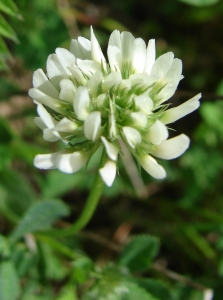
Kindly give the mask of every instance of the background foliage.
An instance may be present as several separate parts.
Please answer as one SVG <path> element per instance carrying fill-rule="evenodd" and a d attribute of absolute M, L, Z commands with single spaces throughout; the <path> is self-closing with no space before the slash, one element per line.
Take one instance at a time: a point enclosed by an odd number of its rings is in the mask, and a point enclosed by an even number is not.
<path fill-rule="evenodd" d="M 36 1 L 16 0 L 17 8 L 11 0 L 1 0 L 0 7 L 0 197 L 0 300 L 76 300 L 121 300 L 199 300 L 204 298 L 206 286 L 214 290 L 214 300 L 223 300 L 223 187 L 222 183 L 223 167 L 223 32 L 222 27 L 223 1 L 211 0 L 148 0 L 114 0 L 110 1 L 40 0 Z M 43 141 L 40 130 L 34 125 L 35 107 L 26 93 L 31 86 L 32 72 L 39 67 L 44 69 L 47 56 L 59 46 L 69 47 L 70 38 L 76 38 L 79 34 L 89 38 L 89 27 L 92 23 L 98 38 L 105 51 L 110 33 L 115 29 L 130 31 L 146 40 L 155 37 L 158 55 L 171 50 L 175 56 L 183 60 L 185 77 L 171 101 L 177 105 L 199 92 L 203 93 L 202 105 L 198 111 L 177 122 L 173 128 L 179 133 L 183 132 L 191 136 L 191 148 L 180 158 L 170 162 L 162 162 L 168 174 L 166 181 L 156 181 L 143 171 L 137 185 L 124 165 L 120 164 L 119 173 L 112 188 L 104 188 L 104 193 L 95 215 L 85 230 L 74 236 L 56 236 L 49 228 L 53 227 L 65 228 L 76 219 L 82 210 L 95 173 L 96 154 L 87 169 L 70 176 L 56 171 L 43 172 L 33 168 L 34 155 L 55 150 L 57 146 Z"/>

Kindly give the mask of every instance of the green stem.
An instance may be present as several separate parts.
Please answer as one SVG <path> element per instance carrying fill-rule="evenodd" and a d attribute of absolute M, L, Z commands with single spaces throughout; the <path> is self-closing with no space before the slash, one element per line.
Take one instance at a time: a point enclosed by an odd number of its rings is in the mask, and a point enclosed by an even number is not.
<path fill-rule="evenodd" d="M 104 184 L 98 171 L 97 172 L 93 185 L 83 210 L 80 216 L 75 223 L 68 228 L 64 229 L 54 230 L 50 230 L 44 233 L 50 234 L 51 236 L 62 237 L 69 236 L 75 234 L 85 227 L 87 225 L 94 213 L 101 196 Z M 100 167 L 103 165 L 105 158 L 105 151 L 103 150 L 100 163 L 99 165 Z"/>

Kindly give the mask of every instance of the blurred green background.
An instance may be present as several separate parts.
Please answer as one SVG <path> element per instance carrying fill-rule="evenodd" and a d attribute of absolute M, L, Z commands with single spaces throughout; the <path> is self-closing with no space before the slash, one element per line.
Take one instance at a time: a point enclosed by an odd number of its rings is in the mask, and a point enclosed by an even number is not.
<path fill-rule="evenodd" d="M 16 0 L 16 6 L 8 11 L 0 8 L 0 37 L 0 177 L 0 252 L 3 262 L 0 266 L 0 277 L 8 275 L 15 294 L 10 294 L 3 279 L 0 279 L 0 299 L 5 300 L 19 299 L 24 300 L 52 299 L 63 300 L 76 299 L 88 286 L 83 284 L 87 277 L 85 273 L 90 264 L 88 258 L 102 265 L 111 260 L 116 261 L 117 255 L 111 248 L 109 243 L 123 244 L 130 236 L 141 233 L 146 233 L 160 238 L 160 250 L 156 259 L 165 269 L 167 268 L 215 291 L 214 300 L 223 299 L 223 137 L 223 1 L 211 0 L 136 0 L 89 1 L 69 0 Z M 162 161 L 168 175 L 166 180 L 156 181 L 143 171 L 141 177 L 133 176 L 139 184 L 134 181 L 125 166 L 120 162 L 119 173 L 112 188 L 104 188 L 104 193 L 96 212 L 86 229 L 77 236 L 56 240 L 47 240 L 45 236 L 26 235 L 24 239 L 20 239 L 28 230 L 19 233 L 15 231 L 16 226 L 23 218 L 24 214 L 37 204 L 47 201 L 47 205 L 54 205 L 55 213 L 49 225 L 58 218 L 64 217 L 63 221 L 58 221 L 56 225 L 63 228 L 76 219 L 82 210 L 96 170 L 98 158 L 96 154 L 87 169 L 72 175 L 63 174 L 58 171 L 41 171 L 34 168 L 33 159 L 36 154 L 58 150 L 58 144 L 45 142 L 40 131 L 33 122 L 36 112 L 35 106 L 27 95 L 28 90 L 32 85 L 32 72 L 38 68 L 45 68 L 47 56 L 55 51 L 56 47 L 69 48 L 70 39 L 80 35 L 89 38 L 89 25 L 94 27 L 95 33 L 105 53 L 110 33 L 115 29 L 131 31 L 135 37 L 141 37 L 146 41 L 152 38 L 156 38 L 157 56 L 170 50 L 183 61 L 183 73 L 185 77 L 181 82 L 171 102 L 178 105 L 201 91 L 203 96 L 200 109 L 173 125 L 176 134 L 185 133 L 191 138 L 191 145 L 188 151 L 180 158 L 170 162 Z M 162 279 L 173 291 L 174 296 L 155 299 L 203 300 L 201 293 L 189 285 L 172 279 L 164 272 L 151 268 L 146 271 L 145 277 Z M 65 287 L 69 293 L 72 279 L 76 282 L 78 289 L 76 296 L 70 292 L 70 298 L 61 296 Z M 42 230 L 38 219 L 36 227 L 31 231 Z M 86 261 L 78 260 L 82 252 Z M 10 25 L 10 33 L 4 22 Z M 6 266 L 4 259 L 10 257 Z M 121 299 L 104 297 L 100 299 Z M 89 297 L 83 299 L 99 299 Z M 72 248 L 73 254 L 68 253 Z"/>

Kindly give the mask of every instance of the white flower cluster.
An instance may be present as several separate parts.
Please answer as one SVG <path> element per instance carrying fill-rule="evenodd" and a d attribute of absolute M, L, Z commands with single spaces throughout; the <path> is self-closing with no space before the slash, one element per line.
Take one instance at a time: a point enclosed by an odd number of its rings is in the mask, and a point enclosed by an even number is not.
<path fill-rule="evenodd" d="M 184 133 L 168 140 L 168 129 L 166 125 L 177 120 L 190 113 L 199 107 L 200 93 L 176 108 L 168 109 L 169 105 L 163 103 L 174 94 L 179 82 L 182 78 L 182 62 L 169 52 L 155 59 L 155 40 L 150 40 L 147 47 L 144 41 L 140 38 L 134 38 L 131 33 L 115 31 L 111 34 L 108 45 L 108 63 L 106 60 L 91 27 L 91 40 L 81 37 L 71 41 L 70 51 L 62 48 L 56 48 L 56 53 L 49 56 L 47 62 L 47 75 L 40 69 L 34 72 L 33 79 L 34 88 L 30 89 L 29 94 L 37 105 L 38 116 L 34 121 L 43 131 L 43 139 L 52 142 L 60 140 L 65 144 L 64 150 L 55 153 L 39 155 L 35 157 L 34 163 L 37 168 L 50 169 L 56 168 L 67 173 L 77 172 L 89 159 L 94 152 L 101 146 L 105 148 L 107 159 L 104 165 L 99 171 L 103 180 L 108 186 L 112 185 L 116 175 L 116 166 L 120 150 L 120 139 L 124 142 L 139 164 L 152 176 L 158 179 L 163 179 L 166 175 L 164 168 L 153 158 L 172 159 L 181 155 L 189 147 L 189 139 Z"/>

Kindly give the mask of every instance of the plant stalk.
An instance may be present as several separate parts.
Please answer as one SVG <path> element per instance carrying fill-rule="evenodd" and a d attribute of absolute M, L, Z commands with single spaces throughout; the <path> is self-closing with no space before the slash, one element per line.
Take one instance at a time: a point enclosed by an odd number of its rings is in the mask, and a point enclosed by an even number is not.
<path fill-rule="evenodd" d="M 97 172 L 97 173 L 94 180 L 93 186 L 88 197 L 85 205 L 81 214 L 75 223 L 68 228 L 62 229 L 54 229 L 44 232 L 44 234 L 50 235 L 56 237 L 62 237 L 69 236 L 73 235 L 77 233 L 86 226 L 92 217 L 96 209 L 96 208 L 101 196 L 104 184 L 98 171 Z M 99 168 L 104 165 L 105 155 L 106 155 L 105 150 L 103 150 L 100 161 Z"/>

